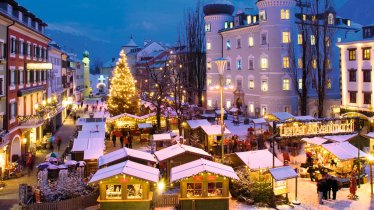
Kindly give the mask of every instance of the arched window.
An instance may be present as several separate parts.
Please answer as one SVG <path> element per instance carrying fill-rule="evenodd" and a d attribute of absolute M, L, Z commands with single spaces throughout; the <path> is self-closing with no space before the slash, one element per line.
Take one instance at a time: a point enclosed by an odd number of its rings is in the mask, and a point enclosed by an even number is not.
<path fill-rule="evenodd" d="M 329 13 L 328 18 L 328 24 L 333 25 L 334 23 L 334 15 L 331 13 Z"/>

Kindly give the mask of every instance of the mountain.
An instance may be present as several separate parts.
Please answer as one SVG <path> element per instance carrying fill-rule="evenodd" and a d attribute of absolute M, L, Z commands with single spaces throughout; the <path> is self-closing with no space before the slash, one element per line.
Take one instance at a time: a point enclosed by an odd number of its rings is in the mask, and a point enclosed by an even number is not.
<path fill-rule="evenodd" d="M 348 0 L 337 10 L 337 15 L 347 18 L 351 19 L 353 21 L 362 25 L 374 24 L 374 16 L 373 12 L 374 4 L 374 0 Z"/>

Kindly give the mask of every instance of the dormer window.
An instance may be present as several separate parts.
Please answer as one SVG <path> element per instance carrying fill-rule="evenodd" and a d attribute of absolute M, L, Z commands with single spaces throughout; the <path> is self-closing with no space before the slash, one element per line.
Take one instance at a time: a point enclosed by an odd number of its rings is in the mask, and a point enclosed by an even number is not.
<path fill-rule="evenodd" d="M 228 27 L 228 21 L 225 21 L 224 28 L 227 29 Z"/>
<path fill-rule="evenodd" d="M 257 21 L 257 16 L 253 16 L 253 23 L 256 23 Z"/>
<path fill-rule="evenodd" d="M 252 17 L 253 16 L 249 15 L 247 17 L 247 24 L 251 24 L 252 22 Z"/>
<path fill-rule="evenodd" d="M 329 13 L 328 18 L 328 24 L 333 25 L 334 23 L 334 15 L 331 13 Z"/>
<path fill-rule="evenodd" d="M 210 23 L 206 23 L 205 26 L 205 30 L 206 32 L 210 32 L 211 30 L 211 24 Z"/>
<path fill-rule="evenodd" d="M 351 21 L 349 20 L 347 20 L 347 26 L 351 26 Z"/>
<path fill-rule="evenodd" d="M 233 28 L 234 26 L 234 22 L 232 20 L 230 23 L 230 28 Z"/>
<path fill-rule="evenodd" d="M 267 19 L 265 10 L 260 10 L 259 13 L 259 17 L 260 21 L 266 21 Z"/>

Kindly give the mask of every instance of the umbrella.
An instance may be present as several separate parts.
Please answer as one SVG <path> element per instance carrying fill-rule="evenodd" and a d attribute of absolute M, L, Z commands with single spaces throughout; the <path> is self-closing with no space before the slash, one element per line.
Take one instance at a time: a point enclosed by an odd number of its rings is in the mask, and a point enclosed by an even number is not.
<path fill-rule="evenodd" d="M 39 163 L 41 164 L 37 165 L 37 167 L 39 170 L 43 170 L 47 168 L 50 164 L 51 166 L 51 163 L 47 162 L 42 162 L 44 163 Z"/>
<path fill-rule="evenodd" d="M 77 161 L 73 160 L 69 160 L 64 163 L 67 165 L 76 165 L 77 163 Z"/>
<path fill-rule="evenodd" d="M 48 169 L 54 170 L 59 169 L 59 167 L 55 165 L 52 164 L 48 166 Z"/>
<path fill-rule="evenodd" d="M 60 154 L 56 152 L 52 152 L 46 155 L 47 159 L 48 157 L 52 157 L 57 158 L 59 155 Z"/>
<path fill-rule="evenodd" d="M 52 162 L 56 162 L 59 160 L 57 158 L 53 157 L 50 157 L 46 158 L 46 161 Z"/>

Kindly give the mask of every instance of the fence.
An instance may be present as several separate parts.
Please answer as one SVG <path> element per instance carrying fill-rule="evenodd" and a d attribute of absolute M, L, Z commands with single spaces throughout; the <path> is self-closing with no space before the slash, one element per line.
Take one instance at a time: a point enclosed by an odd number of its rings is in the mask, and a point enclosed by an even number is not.
<path fill-rule="evenodd" d="M 178 194 L 161 194 L 163 195 L 158 195 L 154 201 L 154 206 L 157 207 L 166 207 L 175 206 L 179 205 Z"/>
<path fill-rule="evenodd" d="M 35 204 L 25 205 L 20 208 L 23 210 L 72 210 L 83 209 L 92 206 L 97 205 L 97 199 L 99 195 L 99 193 L 97 192 L 92 194 L 71 199 L 60 201 L 53 202 L 49 203 L 43 203 Z"/>

